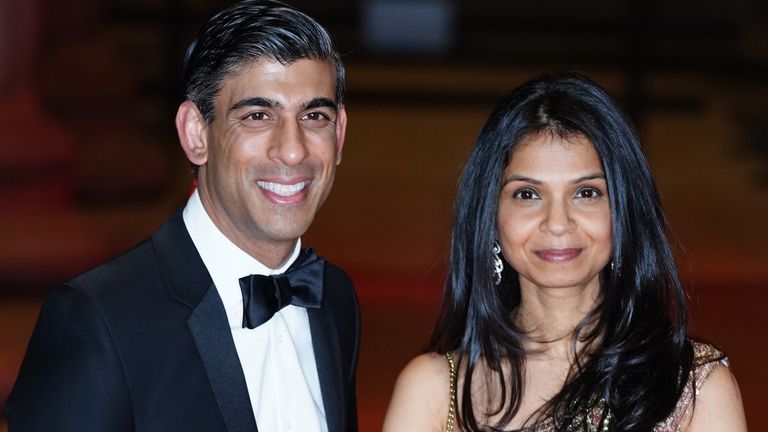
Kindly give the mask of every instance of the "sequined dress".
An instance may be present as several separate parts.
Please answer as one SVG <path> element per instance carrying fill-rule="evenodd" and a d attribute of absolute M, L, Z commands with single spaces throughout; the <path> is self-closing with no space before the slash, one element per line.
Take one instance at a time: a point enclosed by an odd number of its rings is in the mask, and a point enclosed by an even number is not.
<path fill-rule="evenodd" d="M 728 367 L 728 361 L 724 354 L 711 345 L 692 341 L 694 352 L 694 367 L 690 374 L 682 394 L 673 412 L 666 419 L 655 426 L 653 432 L 679 432 L 684 421 L 688 418 L 693 407 L 694 398 L 699 392 L 704 382 L 714 368 L 719 364 Z M 456 393 L 457 377 L 455 364 L 451 354 L 447 352 L 446 356 L 450 372 L 450 403 L 448 417 L 446 424 L 446 432 L 454 432 L 455 420 Z M 569 430 L 569 432 L 597 432 L 608 429 L 605 422 L 610 420 L 610 414 L 606 419 L 602 419 L 603 405 L 598 404 L 586 414 L 587 429 L 584 431 L 582 424 Z M 547 417 L 529 426 L 512 432 L 556 432 L 552 417 Z"/>

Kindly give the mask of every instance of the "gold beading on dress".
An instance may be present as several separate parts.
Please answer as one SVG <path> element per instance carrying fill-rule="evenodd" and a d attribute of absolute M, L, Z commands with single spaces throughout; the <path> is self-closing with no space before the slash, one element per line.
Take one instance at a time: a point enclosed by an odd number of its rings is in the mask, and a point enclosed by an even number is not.
<path fill-rule="evenodd" d="M 687 378 L 687 382 L 673 412 L 666 419 L 655 426 L 652 432 L 679 432 L 686 419 L 690 417 L 695 400 L 706 379 L 718 364 L 728 367 L 728 361 L 725 355 L 712 345 L 691 341 L 694 351 L 694 365 Z M 606 402 L 600 398 L 595 405 L 585 413 L 588 432 L 608 431 L 613 417 L 609 410 L 605 416 Z M 457 403 L 456 389 L 457 385 L 457 374 L 454 359 L 450 352 L 445 354 L 449 365 L 450 375 L 450 382 L 449 386 L 450 398 L 446 428 L 446 432 L 453 432 L 454 428 Z M 555 426 L 552 417 L 545 417 L 535 423 L 517 430 L 516 432 L 555 432 Z M 569 431 L 574 432 L 580 431 L 577 427 Z"/>
<path fill-rule="evenodd" d="M 445 355 L 449 365 L 450 375 L 449 393 L 450 399 L 446 427 L 446 432 L 453 432 L 453 428 L 455 420 L 456 400 L 456 395 L 457 377 L 455 363 L 450 352 L 446 352 Z"/>

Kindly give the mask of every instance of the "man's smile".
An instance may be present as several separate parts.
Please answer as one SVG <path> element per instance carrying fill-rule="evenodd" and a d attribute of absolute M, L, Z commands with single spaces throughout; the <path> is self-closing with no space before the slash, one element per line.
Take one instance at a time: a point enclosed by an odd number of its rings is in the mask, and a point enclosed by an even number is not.
<path fill-rule="evenodd" d="M 257 181 L 257 185 L 261 188 L 265 190 L 281 196 L 286 197 L 294 195 L 303 190 L 312 182 L 309 181 L 302 181 L 297 183 L 291 184 L 284 184 L 272 182 L 262 181 Z"/>

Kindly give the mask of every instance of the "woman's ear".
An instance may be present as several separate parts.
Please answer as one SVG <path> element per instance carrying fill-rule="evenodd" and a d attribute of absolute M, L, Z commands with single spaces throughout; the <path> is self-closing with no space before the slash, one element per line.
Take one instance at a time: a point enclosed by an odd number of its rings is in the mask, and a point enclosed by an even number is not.
<path fill-rule="evenodd" d="M 187 157 L 192 164 L 200 166 L 206 164 L 208 155 L 207 140 L 205 132 L 207 123 L 194 102 L 186 100 L 179 106 L 175 120 L 176 127 L 180 143 Z"/>

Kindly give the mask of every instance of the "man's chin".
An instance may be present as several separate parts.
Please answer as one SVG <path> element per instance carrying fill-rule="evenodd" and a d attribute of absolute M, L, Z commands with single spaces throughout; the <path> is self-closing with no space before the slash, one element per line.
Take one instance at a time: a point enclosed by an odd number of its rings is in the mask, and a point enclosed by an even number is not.
<path fill-rule="evenodd" d="M 291 223 L 289 224 L 279 223 L 271 225 L 268 233 L 269 237 L 277 241 L 285 242 L 294 241 L 304 235 L 313 221 L 309 221 L 303 221 L 300 223 Z"/>

